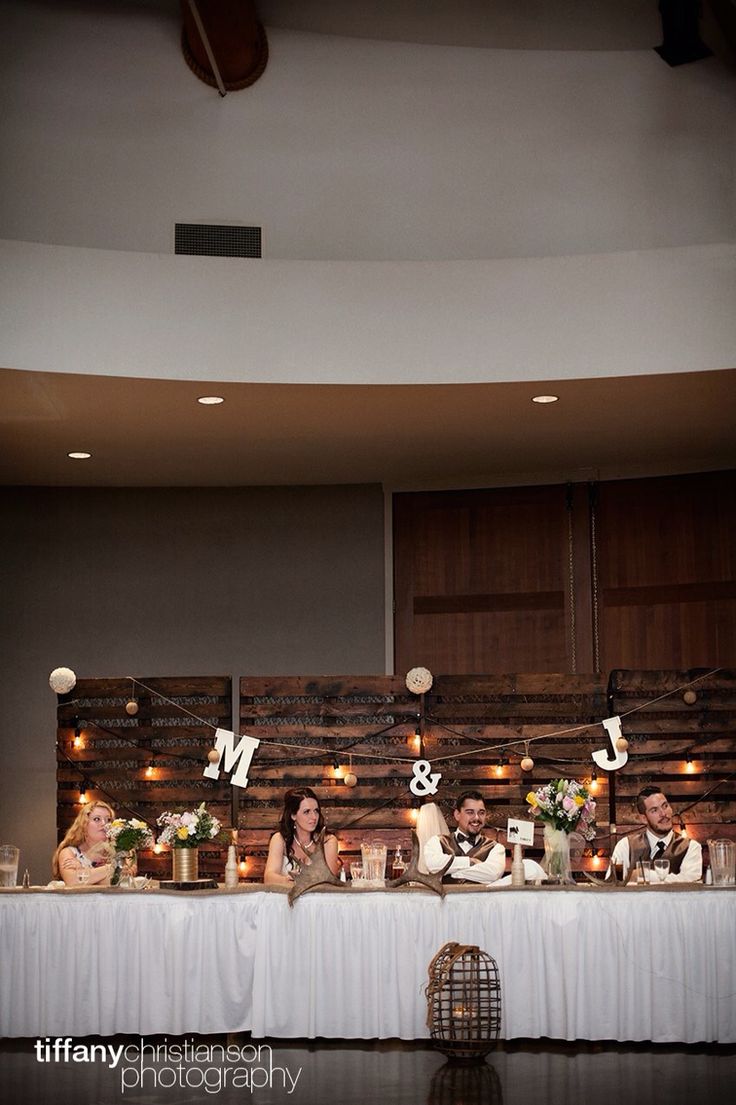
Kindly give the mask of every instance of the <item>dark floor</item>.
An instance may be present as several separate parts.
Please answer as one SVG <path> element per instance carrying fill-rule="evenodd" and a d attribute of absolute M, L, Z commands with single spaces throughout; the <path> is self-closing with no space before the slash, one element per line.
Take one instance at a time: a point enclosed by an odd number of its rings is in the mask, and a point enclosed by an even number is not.
<path fill-rule="evenodd" d="M 247 1102 L 259 1105 L 293 1102 L 303 1105 L 359 1105 L 374 1101 L 384 1105 L 608 1105 L 725 1105 L 736 1098 L 736 1047 L 524 1041 L 497 1044 L 484 1063 L 473 1066 L 451 1065 L 426 1042 L 370 1041 L 250 1041 L 249 1036 L 224 1037 L 146 1037 L 141 1085 L 140 1037 L 87 1038 L 68 1041 L 68 1056 L 53 1057 L 54 1040 L 0 1040 L 0 1101 L 5 1105 L 35 1102 L 49 1105 L 184 1105 L 212 1101 L 220 1105 Z M 127 1055 L 119 1055 L 116 1067 L 99 1051 L 89 1060 L 92 1044 L 118 1049 L 128 1045 Z"/>

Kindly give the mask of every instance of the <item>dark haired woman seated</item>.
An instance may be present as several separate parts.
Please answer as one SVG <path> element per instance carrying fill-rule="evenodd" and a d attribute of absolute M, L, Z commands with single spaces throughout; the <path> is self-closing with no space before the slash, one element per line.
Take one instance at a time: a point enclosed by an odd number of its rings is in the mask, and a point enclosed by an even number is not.
<path fill-rule="evenodd" d="M 304 866 L 309 865 L 316 846 L 315 839 L 324 828 L 325 823 L 317 796 L 311 788 L 288 789 L 284 797 L 284 806 L 279 823 L 279 830 L 271 836 L 263 883 L 270 885 L 292 886 L 295 874 Z M 333 874 L 338 874 L 340 867 L 337 839 L 334 835 L 325 836 L 324 847 L 325 858 Z"/>

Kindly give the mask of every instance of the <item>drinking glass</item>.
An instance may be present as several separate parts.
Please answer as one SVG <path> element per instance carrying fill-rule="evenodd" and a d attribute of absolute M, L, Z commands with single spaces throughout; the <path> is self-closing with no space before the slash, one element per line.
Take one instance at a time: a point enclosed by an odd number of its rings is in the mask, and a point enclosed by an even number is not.
<path fill-rule="evenodd" d="M 84 866 L 80 866 L 77 873 L 77 878 L 79 886 L 84 886 L 88 884 L 91 872 L 90 868 Z"/>
<path fill-rule="evenodd" d="M 364 874 L 364 879 L 374 885 L 379 885 L 385 883 L 385 876 L 387 852 L 386 845 L 379 841 L 371 841 L 361 845 Z"/>
<path fill-rule="evenodd" d="M 354 881 L 362 881 L 363 877 L 363 865 L 361 862 L 351 861 L 350 868 L 351 879 Z"/>
<path fill-rule="evenodd" d="M 662 858 L 658 858 L 653 861 L 654 872 L 657 878 L 660 882 L 664 882 L 669 871 L 670 864 L 668 859 Z"/>
<path fill-rule="evenodd" d="M 652 865 L 650 860 L 642 860 L 644 859 L 638 861 L 637 868 L 638 880 L 645 884 L 652 882 Z"/>
<path fill-rule="evenodd" d="M 17 882 L 17 876 L 19 860 L 19 847 L 4 844 L 0 846 L 0 887 L 15 887 Z"/>

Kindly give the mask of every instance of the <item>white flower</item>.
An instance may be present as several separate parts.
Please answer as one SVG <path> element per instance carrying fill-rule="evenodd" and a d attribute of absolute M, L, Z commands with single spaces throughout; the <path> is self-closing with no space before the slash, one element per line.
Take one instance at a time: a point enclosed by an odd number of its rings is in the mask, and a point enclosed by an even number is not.
<path fill-rule="evenodd" d="M 415 694 L 420 694 L 425 693 L 431 689 L 433 681 L 432 675 L 430 671 L 423 667 L 412 668 L 407 674 L 405 680 L 408 690 Z"/>
<path fill-rule="evenodd" d="M 53 670 L 49 676 L 49 684 L 52 690 L 58 694 L 65 694 L 72 690 L 76 684 L 77 680 L 76 674 L 70 669 L 65 667 L 60 667 Z"/>

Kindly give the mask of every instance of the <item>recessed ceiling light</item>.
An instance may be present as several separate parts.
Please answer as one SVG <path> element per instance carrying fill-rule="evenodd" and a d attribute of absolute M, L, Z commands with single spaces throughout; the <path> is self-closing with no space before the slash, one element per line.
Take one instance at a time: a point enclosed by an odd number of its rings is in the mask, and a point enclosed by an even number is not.
<path fill-rule="evenodd" d="M 558 401 L 559 397 L 555 395 L 539 395 L 532 397 L 532 402 L 540 404 L 549 404 Z"/>
<path fill-rule="evenodd" d="M 82 451 L 74 451 L 68 453 L 67 456 L 72 459 L 91 459 L 91 453 Z"/>
<path fill-rule="evenodd" d="M 202 396 L 197 399 L 197 402 L 203 405 L 218 405 L 224 403 L 224 398 L 220 396 L 211 395 L 209 396 Z"/>

